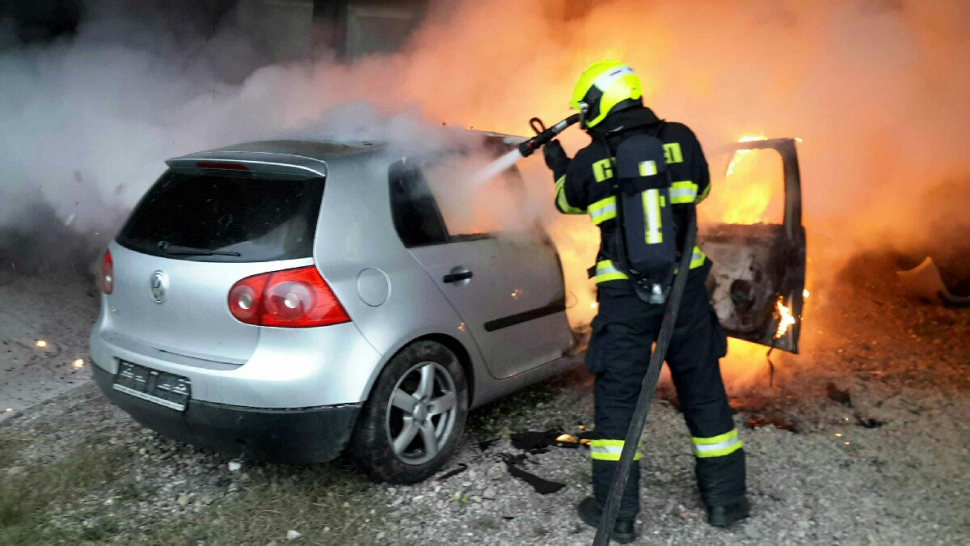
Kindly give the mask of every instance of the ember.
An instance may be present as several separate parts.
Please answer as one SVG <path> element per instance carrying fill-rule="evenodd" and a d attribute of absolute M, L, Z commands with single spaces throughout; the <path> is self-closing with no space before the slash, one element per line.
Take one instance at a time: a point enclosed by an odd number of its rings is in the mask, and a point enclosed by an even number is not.
<path fill-rule="evenodd" d="M 763 415 L 753 416 L 748 419 L 746 423 L 751 428 L 759 428 L 771 425 L 775 427 L 776 429 L 787 430 L 798 433 L 799 431 L 795 423 L 781 415 L 775 414 Z"/>
<path fill-rule="evenodd" d="M 37 340 L 34 345 L 38 348 L 46 348 L 48 345 L 46 341 L 42 340 Z"/>
<path fill-rule="evenodd" d="M 84 360 L 82 359 L 77 359 L 72 362 L 72 366 L 77 369 L 83 368 L 84 364 Z"/>

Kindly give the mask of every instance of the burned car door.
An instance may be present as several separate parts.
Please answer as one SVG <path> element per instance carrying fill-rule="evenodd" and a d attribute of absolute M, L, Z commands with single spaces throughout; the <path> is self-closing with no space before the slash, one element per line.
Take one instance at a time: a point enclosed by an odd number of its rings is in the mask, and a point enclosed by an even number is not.
<path fill-rule="evenodd" d="M 795 139 L 761 139 L 731 144 L 720 151 L 728 161 L 726 169 L 718 170 L 718 161 L 712 161 L 712 199 L 698 207 L 700 222 L 698 238 L 702 249 L 715 263 L 707 283 L 712 302 L 722 326 L 729 336 L 797 354 L 802 315 L 806 257 L 806 238 L 801 216 L 801 184 Z M 765 213 L 773 201 L 781 217 L 770 218 Z M 720 174 L 724 181 L 716 181 Z"/>

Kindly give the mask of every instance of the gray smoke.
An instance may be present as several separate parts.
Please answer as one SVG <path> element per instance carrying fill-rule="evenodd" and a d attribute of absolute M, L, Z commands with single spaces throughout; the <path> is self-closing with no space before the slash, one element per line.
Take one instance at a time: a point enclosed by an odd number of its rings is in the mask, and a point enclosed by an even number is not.
<path fill-rule="evenodd" d="M 616 56 L 632 64 L 645 82 L 645 99 L 662 117 L 685 121 L 696 130 L 707 150 L 748 133 L 800 137 L 806 216 L 813 242 L 824 232 L 845 252 L 890 247 L 915 255 L 966 239 L 966 194 L 946 189 L 965 188 L 970 170 L 964 148 L 970 137 L 970 73 L 959 68 L 970 64 L 970 13 L 961 0 L 926 2 L 907 0 L 663 2 L 616 0 L 580 6 L 561 1 L 433 2 L 424 24 L 399 53 L 368 56 L 349 62 L 323 46 L 281 55 L 267 53 L 266 42 L 273 32 L 253 32 L 251 1 L 220 0 L 163 2 L 115 0 L 85 3 L 76 33 L 23 46 L 10 22 L 0 22 L 0 226 L 18 224 L 27 203 L 40 201 L 69 230 L 91 234 L 110 222 L 104 210 L 129 208 L 161 172 L 165 158 L 231 143 L 288 134 L 380 137 L 431 146 L 449 142 L 452 137 L 438 130 L 442 121 L 514 133 L 527 131 L 525 121 L 538 114 L 550 122 L 567 116 L 567 99 L 577 74 L 592 61 Z M 551 213 L 549 176 L 536 158 L 519 165 L 528 172 L 536 210 Z M 592 258 L 576 250 L 596 244 L 571 240 L 587 224 L 579 219 L 558 230 L 578 263 L 568 266 L 581 271 Z M 563 138 L 571 151 L 584 141 L 577 131 Z M 931 197 L 937 187 L 945 187 L 943 200 Z M 929 227 L 942 221 L 948 229 Z"/>
<path fill-rule="evenodd" d="M 76 33 L 40 43 L 20 44 L 13 20 L 0 21 L 0 235 L 0 266 L 33 272 L 72 267 L 95 258 L 117 230 L 126 213 L 164 169 L 165 158 L 242 141 L 275 138 L 302 138 L 392 141 L 412 153 L 448 146 L 463 138 L 421 120 L 416 107 L 380 112 L 373 104 L 357 100 L 351 88 L 337 80 L 351 67 L 335 62 L 333 53 L 308 49 L 281 60 L 250 31 L 254 26 L 246 2 L 157 2 L 126 0 L 86 3 Z"/>

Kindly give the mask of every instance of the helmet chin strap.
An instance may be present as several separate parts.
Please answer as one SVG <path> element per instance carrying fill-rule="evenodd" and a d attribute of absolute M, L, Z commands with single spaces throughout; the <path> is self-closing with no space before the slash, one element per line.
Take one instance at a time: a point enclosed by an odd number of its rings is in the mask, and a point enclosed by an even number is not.
<path fill-rule="evenodd" d="M 586 117 L 589 110 L 589 105 L 585 102 L 579 102 L 580 110 L 579 112 L 580 116 L 580 127 L 584 129 L 588 129 L 587 125 L 587 121 Z"/>

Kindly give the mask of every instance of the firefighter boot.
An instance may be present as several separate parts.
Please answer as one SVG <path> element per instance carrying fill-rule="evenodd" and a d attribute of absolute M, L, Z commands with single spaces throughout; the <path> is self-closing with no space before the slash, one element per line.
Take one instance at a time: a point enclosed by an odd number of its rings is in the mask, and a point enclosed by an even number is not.
<path fill-rule="evenodd" d="M 578 506 L 578 513 L 583 522 L 597 529 L 603 514 L 603 508 L 599 506 L 594 497 L 586 497 Z M 636 538 L 635 523 L 633 520 L 617 520 L 614 525 L 612 536 L 613 540 L 619 543 L 624 544 L 633 542 Z"/>
<path fill-rule="evenodd" d="M 728 527 L 749 516 L 750 510 L 749 504 L 746 498 L 742 498 L 740 501 L 726 506 L 712 506 L 708 508 L 708 521 L 710 525 L 721 527 Z"/>

